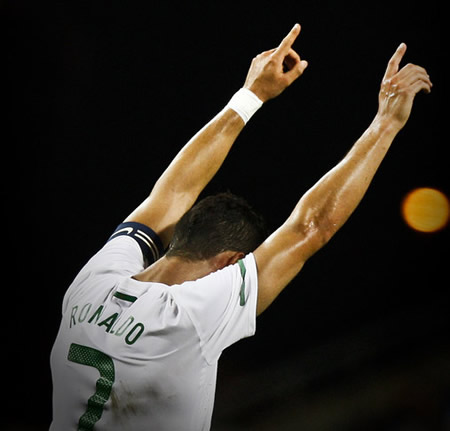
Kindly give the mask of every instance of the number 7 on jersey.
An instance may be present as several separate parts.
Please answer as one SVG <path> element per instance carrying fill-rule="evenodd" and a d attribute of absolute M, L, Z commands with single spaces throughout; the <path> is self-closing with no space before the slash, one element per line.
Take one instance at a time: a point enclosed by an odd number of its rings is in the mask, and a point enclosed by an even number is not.
<path fill-rule="evenodd" d="M 96 368 L 99 372 L 100 376 L 96 383 L 96 391 L 89 399 L 87 403 L 87 410 L 80 418 L 78 424 L 78 431 L 92 431 L 95 424 L 102 416 L 104 405 L 110 397 L 115 378 L 115 369 L 113 361 L 111 357 L 96 349 L 78 344 L 72 343 L 69 350 L 68 356 L 68 360 L 75 363 Z"/>

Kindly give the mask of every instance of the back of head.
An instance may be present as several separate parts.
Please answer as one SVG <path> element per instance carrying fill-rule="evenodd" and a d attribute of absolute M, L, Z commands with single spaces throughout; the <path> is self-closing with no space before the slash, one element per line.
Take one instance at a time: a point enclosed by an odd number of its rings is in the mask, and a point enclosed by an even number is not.
<path fill-rule="evenodd" d="M 208 259 L 224 251 L 231 251 L 242 252 L 246 254 L 255 250 L 267 236 L 267 231 L 264 221 L 260 215 L 256 213 L 244 199 L 230 193 L 221 193 L 206 198 L 200 201 L 183 216 L 176 225 L 174 235 L 168 251 L 166 255 L 182 257 L 189 260 L 201 260 Z"/>

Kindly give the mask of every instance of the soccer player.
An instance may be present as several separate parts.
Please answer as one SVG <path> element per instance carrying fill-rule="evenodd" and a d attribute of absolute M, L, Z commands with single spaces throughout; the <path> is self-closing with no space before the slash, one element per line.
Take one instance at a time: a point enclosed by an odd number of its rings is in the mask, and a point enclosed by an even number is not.
<path fill-rule="evenodd" d="M 156 183 L 147 199 L 120 225 L 103 248 L 85 265 L 65 294 L 62 310 L 62 322 L 52 351 L 51 362 L 54 390 L 52 431 L 89 430 L 103 431 L 144 430 L 197 431 L 210 429 L 214 398 L 218 359 L 225 348 L 243 338 L 254 334 L 256 319 L 299 272 L 307 260 L 328 241 L 347 219 L 361 200 L 394 138 L 408 120 L 415 95 L 420 91 L 430 92 L 432 85 L 424 68 L 409 64 L 400 69 L 399 65 L 406 49 L 405 44 L 400 45 L 389 62 L 380 89 L 378 111 L 372 123 L 343 159 L 302 197 L 284 224 L 267 238 L 261 218 L 242 199 L 230 194 L 221 194 L 207 198 L 194 205 L 200 193 L 220 167 L 240 132 L 253 113 L 265 102 L 277 96 L 303 73 L 308 64 L 291 48 L 301 29 L 297 23 L 276 49 L 264 52 L 253 59 L 243 88 L 236 93 L 225 108 L 185 145 Z"/>

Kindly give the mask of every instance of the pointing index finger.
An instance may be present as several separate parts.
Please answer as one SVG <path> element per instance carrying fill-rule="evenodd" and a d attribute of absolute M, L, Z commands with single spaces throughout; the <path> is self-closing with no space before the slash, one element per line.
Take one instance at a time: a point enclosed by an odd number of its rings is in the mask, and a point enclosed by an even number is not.
<path fill-rule="evenodd" d="M 389 61 L 388 64 L 384 77 L 384 80 L 389 79 L 398 72 L 400 63 L 406 51 L 406 45 L 405 43 L 401 43 Z"/>
<path fill-rule="evenodd" d="M 291 48 L 294 42 L 298 36 L 301 28 L 299 24 L 297 23 L 285 37 L 281 42 L 277 49 L 276 49 L 274 53 L 275 55 L 286 56 Z"/>

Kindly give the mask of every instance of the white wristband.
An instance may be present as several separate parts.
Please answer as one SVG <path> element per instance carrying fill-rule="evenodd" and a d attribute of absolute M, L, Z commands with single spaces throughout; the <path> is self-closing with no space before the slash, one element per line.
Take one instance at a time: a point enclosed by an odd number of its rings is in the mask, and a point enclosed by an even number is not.
<path fill-rule="evenodd" d="M 243 120 L 245 124 L 247 123 L 254 114 L 264 103 L 251 91 L 245 88 L 240 88 L 233 96 L 228 103 L 227 106 L 235 111 Z"/>

